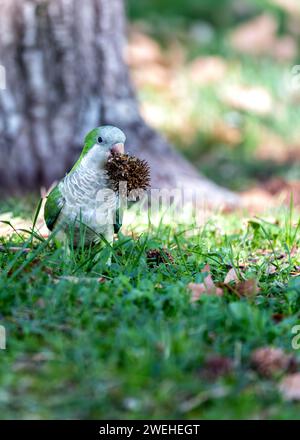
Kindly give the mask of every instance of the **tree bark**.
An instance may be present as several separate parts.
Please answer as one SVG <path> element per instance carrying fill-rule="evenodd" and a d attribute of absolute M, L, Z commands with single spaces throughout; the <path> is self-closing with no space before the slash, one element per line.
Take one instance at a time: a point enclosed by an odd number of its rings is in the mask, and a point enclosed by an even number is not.
<path fill-rule="evenodd" d="M 195 189 L 205 199 L 216 205 L 220 203 L 236 204 L 238 200 L 234 194 L 216 185 L 198 174 L 194 167 L 179 155 L 166 140 L 145 123 L 140 114 L 136 98 L 123 55 L 126 31 L 126 24 L 123 0 L 0 0 L 0 62 L 6 69 L 7 82 L 6 89 L 0 91 L 0 186 L 2 193 L 39 189 L 41 185 L 48 186 L 65 174 L 79 155 L 85 134 L 91 129 L 102 124 L 118 125 L 126 134 L 129 151 L 149 161 L 152 172 L 152 186 L 156 188 L 166 187 L 171 188 L 178 186 Z"/>

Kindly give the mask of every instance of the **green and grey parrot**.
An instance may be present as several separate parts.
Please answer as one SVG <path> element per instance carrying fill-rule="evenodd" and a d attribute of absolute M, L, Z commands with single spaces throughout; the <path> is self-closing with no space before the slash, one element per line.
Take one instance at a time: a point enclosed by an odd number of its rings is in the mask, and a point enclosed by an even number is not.
<path fill-rule="evenodd" d="M 82 152 L 77 162 L 71 170 L 48 195 L 44 212 L 46 225 L 50 231 L 57 229 L 57 239 L 68 242 L 71 233 L 75 246 L 84 236 L 84 241 L 87 245 L 98 241 L 101 236 L 110 243 L 113 243 L 114 232 L 118 232 L 121 226 L 118 216 L 118 195 L 108 188 L 108 180 L 105 166 L 108 159 L 112 153 L 124 153 L 125 134 L 118 128 L 113 126 L 102 126 L 94 129 L 86 136 Z"/>

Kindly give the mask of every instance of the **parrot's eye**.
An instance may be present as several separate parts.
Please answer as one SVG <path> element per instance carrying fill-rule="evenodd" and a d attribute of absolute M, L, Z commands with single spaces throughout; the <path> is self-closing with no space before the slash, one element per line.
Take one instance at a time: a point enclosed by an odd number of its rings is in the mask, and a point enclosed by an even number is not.
<path fill-rule="evenodd" d="M 99 144 L 103 142 L 103 141 L 102 137 L 98 137 L 98 139 L 97 140 Z"/>

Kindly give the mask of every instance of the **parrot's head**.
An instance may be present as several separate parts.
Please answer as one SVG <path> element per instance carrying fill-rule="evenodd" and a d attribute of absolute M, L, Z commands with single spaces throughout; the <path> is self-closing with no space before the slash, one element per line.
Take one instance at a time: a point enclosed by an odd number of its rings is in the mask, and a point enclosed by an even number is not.
<path fill-rule="evenodd" d="M 107 125 L 95 128 L 86 135 L 84 143 L 84 147 L 82 153 L 81 158 L 87 160 L 92 164 L 101 166 L 106 163 L 108 159 L 112 153 L 124 154 L 124 146 L 126 139 L 126 137 L 122 130 L 114 126 Z"/>

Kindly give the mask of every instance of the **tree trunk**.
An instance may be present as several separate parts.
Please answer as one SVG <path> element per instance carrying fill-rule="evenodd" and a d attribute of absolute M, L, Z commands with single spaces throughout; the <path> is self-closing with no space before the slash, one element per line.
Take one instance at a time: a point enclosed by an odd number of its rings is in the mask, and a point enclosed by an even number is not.
<path fill-rule="evenodd" d="M 217 186 L 199 175 L 192 165 L 175 152 L 168 142 L 145 123 L 140 115 L 136 98 L 123 57 L 126 29 L 123 0 L 0 0 L 0 63 L 5 67 L 7 80 L 6 89 L 0 91 L 0 187 L 3 193 L 38 189 L 41 185 L 48 186 L 65 174 L 76 159 L 81 149 L 84 136 L 91 129 L 102 124 L 115 124 L 126 132 L 129 151 L 149 161 L 152 172 L 152 186 L 156 188 L 180 186 L 197 189 L 200 195 L 216 204 L 223 202 L 233 204 L 237 203 L 237 197 L 230 192 Z"/>

